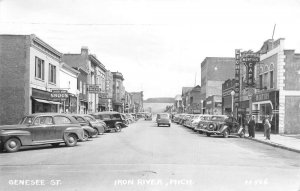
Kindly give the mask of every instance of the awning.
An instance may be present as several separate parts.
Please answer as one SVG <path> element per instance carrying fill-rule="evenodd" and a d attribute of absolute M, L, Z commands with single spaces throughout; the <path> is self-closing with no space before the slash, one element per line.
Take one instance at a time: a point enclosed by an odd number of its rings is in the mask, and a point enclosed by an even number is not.
<path fill-rule="evenodd" d="M 32 98 L 38 102 L 42 103 L 53 104 L 57 104 L 58 105 L 62 103 L 58 102 L 57 102 L 45 100 L 34 98 Z"/>

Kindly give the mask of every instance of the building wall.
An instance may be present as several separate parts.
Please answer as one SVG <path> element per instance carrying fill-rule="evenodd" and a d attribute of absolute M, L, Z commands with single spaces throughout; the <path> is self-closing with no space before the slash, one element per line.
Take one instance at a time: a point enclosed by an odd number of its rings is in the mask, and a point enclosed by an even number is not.
<path fill-rule="evenodd" d="M 76 95 L 77 91 L 77 75 L 72 73 L 73 72 L 68 71 L 67 69 L 61 68 L 59 74 L 60 72 L 60 78 L 59 85 L 60 83 L 60 88 L 67 89 L 69 93 Z"/>
<path fill-rule="evenodd" d="M 299 54 L 295 54 L 295 51 L 293 50 L 284 50 L 285 58 L 285 85 L 284 90 L 300 90 L 300 56 Z"/>
<path fill-rule="evenodd" d="M 24 114 L 29 114 L 30 109 L 28 100 L 29 98 L 29 53 L 30 37 L 28 36 L 4 35 L 0 35 L 0 101 L 0 125 L 18 123 Z"/>
<path fill-rule="evenodd" d="M 52 57 L 38 49 L 34 47 L 30 47 L 30 87 L 43 90 L 46 91 L 51 91 L 51 89 L 55 89 L 59 88 L 59 84 L 60 80 L 59 74 L 60 67 L 59 60 L 53 59 Z M 35 76 L 35 58 L 37 57 L 43 60 L 44 60 L 44 73 L 45 77 L 44 80 L 37 79 Z M 56 66 L 56 84 L 49 82 L 49 65 L 50 63 L 55 66 Z"/>
<path fill-rule="evenodd" d="M 213 95 L 220 95 L 221 97 L 222 93 L 222 83 L 223 85 L 224 81 L 215 81 L 209 80 L 207 81 L 206 90 L 206 98 Z"/>
<path fill-rule="evenodd" d="M 284 117 L 285 117 L 285 125 L 284 132 L 282 133 L 289 134 L 299 134 L 300 132 L 300 126 L 299 128 L 300 120 L 300 96 L 286 96 L 285 101 L 285 107 L 286 109 Z"/>
<path fill-rule="evenodd" d="M 211 95 L 214 95 L 215 92 L 219 94 L 216 95 L 222 95 L 222 84 L 225 80 L 234 78 L 235 66 L 235 60 L 234 58 L 226 57 L 208 57 L 204 59 L 204 60 L 201 64 L 201 98 L 204 99 Z M 217 86 L 221 86 L 216 89 L 214 88 Z M 209 83 L 213 85 L 213 87 L 210 86 Z"/>

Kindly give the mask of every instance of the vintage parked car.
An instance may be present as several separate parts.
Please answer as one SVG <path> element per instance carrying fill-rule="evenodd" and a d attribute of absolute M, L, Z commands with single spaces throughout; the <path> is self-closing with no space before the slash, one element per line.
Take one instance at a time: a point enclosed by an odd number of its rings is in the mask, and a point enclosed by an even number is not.
<path fill-rule="evenodd" d="M 146 113 L 145 116 L 145 120 L 153 121 L 152 120 L 152 113 Z"/>
<path fill-rule="evenodd" d="M 170 117 L 168 113 L 160 113 L 158 114 L 157 115 L 156 122 L 158 127 L 161 125 L 168 125 L 169 127 L 171 126 L 171 122 Z"/>
<path fill-rule="evenodd" d="M 200 120 L 198 124 L 194 129 L 194 131 L 201 133 L 203 133 L 203 130 L 206 129 L 208 121 L 210 121 L 210 120 L 212 116 L 210 115 L 205 114 L 201 116 L 200 115 Z"/>
<path fill-rule="evenodd" d="M 237 135 L 241 137 L 242 139 L 245 135 L 245 129 L 241 126 L 239 124 L 235 118 L 230 116 L 222 115 L 216 115 L 211 117 L 210 121 L 207 122 L 208 126 L 204 129 L 202 130 L 207 134 L 205 135 L 209 136 L 213 134 L 216 135 L 223 135 L 224 138 L 226 138 L 230 135 Z"/>
<path fill-rule="evenodd" d="M 30 146 L 46 144 L 50 144 L 53 146 L 57 146 L 61 143 L 65 143 L 67 146 L 71 147 L 76 145 L 78 140 L 83 140 L 84 132 L 79 123 L 74 118 L 69 115 L 56 113 L 36 113 L 23 117 L 19 124 L 13 125 L 6 125 L 0 126 L 0 148 L 5 150 L 8 152 L 15 152 L 19 150 L 22 146 Z"/>
<path fill-rule="evenodd" d="M 128 125 L 132 122 L 131 121 L 128 117 L 127 115 L 126 117 L 126 115 L 122 113 L 121 115 L 123 119 L 126 119 L 124 120 L 126 125 Z"/>
<path fill-rule="evenodd" d="M 133 117 L 134 116 L 128 113 L 125 113 L 126 116 L 130 123 L 131 123 L 135 122 L 135 118 Z"/>
<path fill-rule="evenodd" d="M 88 138 L 90 138 L 99 134 L 99 131 L 103 133 L 104 132 L 104 128 L 101 124 L 97 124 L 97 123 L 94 119 L 94 122 L 90 123 L 90 122 L 85 114 L 72 114 L 71 116 L 75 118 L 77 120 L 84 130 L 84 141 L 88 140 Z"/>
<path fill-rule="evenodd" d="M 200 114 L 195 114 L 192 120 L 191 119 L 190 128 L 194 130 L 195 130 L 195 129 L 199 123 L 201 119 L 201 116 L 204 116 Z"/>
<path fill-rule="evenodd" d="M 95 117 L 95 119 L 101 120 L 105 122 L 107 127 L 107 131 L 112 132 L 112 131 L 116 132 L 120 132 L 122 128 L 123 128 L 127 127 L 126 123 L 126 119 L 118 112 L 112 112 L 106 111 L 108 112 L 98 112 L 91 115 Z"/>

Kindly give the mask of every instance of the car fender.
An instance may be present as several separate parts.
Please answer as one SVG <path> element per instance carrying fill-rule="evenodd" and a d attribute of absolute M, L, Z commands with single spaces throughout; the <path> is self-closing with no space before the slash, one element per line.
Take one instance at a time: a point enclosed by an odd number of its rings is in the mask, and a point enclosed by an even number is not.
<path fill-rule="evenodd" d="M 227 125 L 223 125 L 220 129 L 220 133 L 224 132 L 227 128 L 228 129 L 229 126 Z"/>
<path fill-rule="evenodd" d="M 129 127 L 127 125 L 121 122 L 117 122 L 116 121 L 115 126 L 118 124 L 120 124 L 122 128 L 127 127 Z"/>
<path fill-rule="evenodd" d="M 69 128 L 65 129 L 64 134 L 64 140 L 66 140 L 66 137 L 71 133 L 72 133 L 76 134 L 79 140 L 83 140 L 84 135 L 84 131 L 83 128 L 79 127 L 67 127 Z"/>
<path fill-rule="evenodd" d="M 32 142 L 32 137 L 30 132 L 29 131 L 21 130 L 3 130 L 1 131 L 0 132 L 0 136 L 2 141 L 5 142 L 9 139 L 9 138 L 14 137 L 18 138 L 21 142 L 21 145 L 30 145 Z"/>

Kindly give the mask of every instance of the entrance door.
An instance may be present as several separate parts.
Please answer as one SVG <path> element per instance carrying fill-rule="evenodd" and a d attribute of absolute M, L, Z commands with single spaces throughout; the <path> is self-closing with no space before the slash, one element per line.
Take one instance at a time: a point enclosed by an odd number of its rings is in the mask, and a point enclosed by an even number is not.
<path fill-rule="evenodd" d="M 40 141 L 51 140 L 55 139 L 55 128 L 53 122 L 53 118 L 50 116 L 42 116 L 38 117 L 34 120 L 33 125 L 29 126 L 28 129 L 31 133 L 33 142 L 34 141 Z"/>

